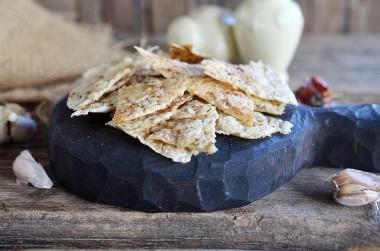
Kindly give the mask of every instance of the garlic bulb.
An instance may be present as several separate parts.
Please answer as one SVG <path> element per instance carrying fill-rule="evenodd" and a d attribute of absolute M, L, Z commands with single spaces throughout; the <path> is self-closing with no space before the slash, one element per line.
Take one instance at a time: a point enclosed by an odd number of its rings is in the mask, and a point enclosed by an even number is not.
<path fill-rule="evenodd" d="M 26 112 L 24 108 L 14 103 L 10 103 L 3 106 L 0 104 L 0 143 L 13 142 L 23 142 L 29 140 L 32 135 L 36 132 L 36 128 L 37 126 L 35 121 L 31 118 L 30 114 Z"/>
<path fill-rule="evenodd" d="M 329 177 L 327 180 L 331 185 L 334 192 L 334 199 L 340 204 L 347 206 L 358 206 L 380 201 L 380 176 L 366 172 L 361 171 L 352 169 L 347 169 L 337 173 Z"/>
<path fill-rule="evenodd" d="M 235 42 L 233 36 L 232 26 L 234 25 L 235 21 L 233 16 L 228 9 L 219 6 L 211 5 L 206 5 L 193 10 L 187 15 L 178 17 L 172 21 L 168 28 L 167 35 L 167 40 L 169 44 L 172 43 L 180 45 L 186 44 L 190 44 L 194 46 L 194 51 L 204 54 L 210 57 L 227 61 L 233 61 L 237 56 L 237 52 Z"/>
<path fill-rule="evenodd" d="M 47 175 L 41 164 L 36 162 L 31 154 L 28 150 L 23 150 L 20 154 L 15 160 L 13 164 L 13 171 L 17 178 L 17 183 L 19 184 L 26 185 L 30 183 L 34 186 L 40 188 L 50 189 L 53 184 L 49 177 Z"/>

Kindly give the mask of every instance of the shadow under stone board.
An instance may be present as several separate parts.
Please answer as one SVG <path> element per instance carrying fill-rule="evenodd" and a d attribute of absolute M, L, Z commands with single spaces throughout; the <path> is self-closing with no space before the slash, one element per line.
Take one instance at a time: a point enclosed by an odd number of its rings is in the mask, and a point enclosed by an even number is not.
<path fill-rule="evenodd" d="M 51 114 L 47 125 L 48 141 L 48 153 L 52 171 L 58 182 L 73 192 L 91 201 L 121 206 L 147 212 L 172 211 L 214 211 L 246 205 L 272 192 L 292 178 L 302 167 L 321 166 L 329 166 L 358 169 L 375 172 L 380 172 L 380 107 L 376 105 L 366 105 L 331 108 L 312 108 L 304 106 L 288 106 L 281 118 L 290 121 L 294 126 L 290 135 L 276 134 L 266 138 L 257 140 L 248 140 L 230 136 L 217 135 L 217 151 L 214 155 L 200 154 L 192 158 L 191 162 L 184 164 L 175 162 L 160 155 L 130 136 L 105 124 L 111 119 L 109 114 L 94 114 L 84 117 L 70 117 L 72 111 L 66 107 L 67 97 L 58 103 Z"/>

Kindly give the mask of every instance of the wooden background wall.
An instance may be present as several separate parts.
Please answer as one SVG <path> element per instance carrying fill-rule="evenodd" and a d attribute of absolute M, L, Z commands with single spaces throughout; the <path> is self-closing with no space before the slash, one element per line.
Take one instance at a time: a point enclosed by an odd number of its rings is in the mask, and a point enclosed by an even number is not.
<path fill-rule="evenodd" d="M 144 28 L 148 33 L 157 35 L 165 32 L 168 24 L 174 18 L 179 15 L 183 15 L 192 9 L 202 4 L 215 4 L 225 6 L 233 10 L 243 0 L 131 0 L 36 0 L 41 4 L 47 8 L 59 13 L 68 19 L 74 21 L 94 24 L 101 23 L 109 23 L 117 30 L 128 32 L 139 32 Z M 301 6 L 306 20 L 304 32 L 309 33 L 380 33 L 380 0 L 296 0 Z"/>

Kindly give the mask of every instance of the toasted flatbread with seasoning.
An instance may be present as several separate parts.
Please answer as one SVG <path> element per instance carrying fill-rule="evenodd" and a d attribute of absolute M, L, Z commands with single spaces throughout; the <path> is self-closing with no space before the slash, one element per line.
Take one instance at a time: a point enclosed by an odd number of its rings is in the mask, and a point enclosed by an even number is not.
<path fill-rule="evenodd" d="M 293 126 L 290 122 L 281 120 L 277 118 L 266 116 L 258 112 L 254 112 L 253 126 L 246 126 L 236 119 L 221 112 L 219 112 L 219 118 L 216 123 L 216 132 L 220 134 L 228 135 L 232 135 L 243 138 L 250 139 L 257 139 L 266 137 L 270 136 L 274 133 L 279 132 L 283 134 L 289 134 Z"/>
<path fill-rule="evenodd" d="M 235 65 L 225 62 L 208 58 L 195 52 L 191 45 L 170 45 L 171 58 L 155 54 L 148 50 L 135 47 L 139 54 L 132 58 L 128 58 L 118 63 L 90 69 L 78 81 L 79 85 L 70 93 L 67 103 L 68 107 L 74 110 L 72 116 L 82 116 L 91 113 L 100 113 L 111 112 L 112 120 L 106 124 L 123 131 L 148 146 L 154 151 L 177 162 L 185 163 L 190 161 L 191 157 L 202 152 L 212 154 L 216 152 L 216 133 L 236 136 L 248 139 L 256 139 L 270 136 L 275 133 L 289 134 L 293 125 L 289 122 L 265 115 L 260 112 L 277 115 L 282 114 L 286 104 L 297 104 L 294 95 L 289 88 L 271 68 L 259 63 L 252 62 L 248 65 Z"/>
<path fill-rule="evenodd" d="M 199 151 L 189 148 L 180 148 L 177 146 L 158 140 L 154 139 L 154 137 L 150 138 L 151 132 L 153 127 L 170 119 L 173 115 L 178 113 L 177 108 L 181 105 L 187 101 L 191 99 L 191 95 L 185 92 L 185 95 L 175 99 L 170 106 L 164 109 L 151 114 L 146 115 L 132 120 L 127 120 L 117 121 L 111 120 L 108 124 L 125 132 L 133 137 L 139 139 L 141 143 L 146 145 L 156 152 L 168 158 L 171 158 L 173 161 L 178 162 L 185 163 L 190 161 L 192 156 L 199 154 Z"/>
<path fill-rule="evenodd" d="M 173 59 L 168 58 L 154 54 L 150 52 L 139 47 L 134 47 L 142 56 L 148 60 L 153 69 L 161 73 L 164 77 L 169 78 L 176 78 L 190 76 L 203 76 L 203 67 L 198 64 L 190 64 Z"/>
<path fill-rule="evenodd" d="M 204 68 L 204 73 L 213 78 L 226 83 L 245 92 L 246 94 L 251 95 L 268 100 L 273 100 L 288 104 L 297 105 L 297 102 L 294 94 L 286 82 L 282 80 L 278 73 L 268 66 L 261 63 L 256 63 L 251 61 L 249 65 L 234 65 L 220 60 L 212 59 L 203 60 L 201 64 Z"/>
<path fill-rule="evenodd" d="M 215 146 L 215 124 L 218 117 L 215 107 L 209 104 L 205 104 L 197 100 L 193 100 L 183 105 L 171 118 L 158 124 L 150 129 L 150 135 L 145 139 L 160 141 L 174 146 L 180 149 L 190 149 L 211 154 L 216 152 L 218 150 Z"/>
<path fill-rule="evenodd" d="M 263 99 L 250 95 L 249 97 L 252 101 L 255 107 L 255 111 L 263 112 L 275 115 L 281 115 L 284 111 L 285 107 L 285 103 L 279 102 L 280 101 L 268 100 Z"/>
<path fill-rule="evenodd" d="M 123 87 L 119 90 L 118 99 L 118 103 L 114 119 L 115 121 L 130 120 L 158 111 L 167 107 L 178 97 L 183 95 L 186 90 L 186 84 L 184 81 L 172 79 L 168 79 L 150 78 L 148 83 L 138 83 Z"/>
<path fill-rule="evenodd" d="M 121 130 L 135 138 L 145 138 L 149 133 L 150 128 L 161 122 L 169 119 L 176 111 L 178 107 L 191 99 L 191 95 L 188 93 L 186 93 L 182 96 L 178 97 L 167 107 L 161 110 L 130 120 L 121 119 L 123 117 L 116 113 L 112 120 L 106 125 L 110 125 Z"/>
<path fill-rule="evenodd" d="M 78 116 L 84 116 L 89 114 L 87 113 L 107 113 L 116 110 L 117 105 L 118 101 L 118 91 L 114 91 L 108 94 L 107 94 L 99 100 L 89 105 L 88 108 L 82 110 L 78 110 L 73 113 L 72 113 L 71 117 Z"/>
<path fill-rule="evenodd" d="M 86 92 L 86 88 L 92 83 L 96 82 L 98 80 L 103 76 L 107 69 L 111 65 L 104 65 L 96 67 L 90 69 L 83 73 L 81 77 L 74 82 L 74 87 L 69 94 L 69 96 L 67 102 L 67 106 L 71 109 L 73 109 L 77 107 L 80 103 L 84 101 L 86 97 L 81 94 Z"/>
<path fill-rule="evenodd" d="M 171 59 L 175 59 L 184 62 L 192 64 L 197 64 L 201 62 L 205 59 L 209 59 L 210 58 L 206 56 L 199 53 L 196 53 L 193 48 L 193 45 L 184 45 L 170 44 L 169 48 L 170 56 Z"/>
<path fill-rule="evenodd" d="M 159 77 L 163 75 L 159 72 L 153 69 L 149 61 L 141 55 L 139 54 L 137 54 L 134 59 L 133 66 L 136 70 L 135 71 L 134 76 L 154 76 Z"/>
<path fill-rule="evenodd" d="M 133 61 L 131 58 L 127 58 L 122 61 L 111 66 L 106 68 L 102 75 L 99 69 L 99 79 L 92 81 L 86 81 L 81 85 L 71 91 L 67 103 L 68 107 L 76 111 L 81 110 L 87 109 L 91 104 L 97 101 L 106 94 L 116 90 L 128 82 L 129 78 L 133 75 L 134 69 L 130 67 Z"/>
<path fill-rule="evenodd" d="M 231 87 L 209 77 L 190 77 L 186 79 L 188 85 L 188 91 L 192 94 L 197 96 L 203 99 L 209 103 L 215 106 L 227 114 L 232 116 L 236 118 L 246 125 L 252 125 L 252 115 L 254 110 L 254 106 L 252 101 L 243 93 Z"/>
<path fill-rule="evenodd" d="M 148 146 L 153 150 L 161 155 L 171 159 L 176 162 L 185 163 L 190 162 L 192 156 L 195 156 L 199 154 L 199 152 L 195 150 L 191 149 L 182 149 L 172 145 L 164 143 L 164 142 L 156 140 L 152 140 L 148 139 L 140 138 L 140 142 Z"/>

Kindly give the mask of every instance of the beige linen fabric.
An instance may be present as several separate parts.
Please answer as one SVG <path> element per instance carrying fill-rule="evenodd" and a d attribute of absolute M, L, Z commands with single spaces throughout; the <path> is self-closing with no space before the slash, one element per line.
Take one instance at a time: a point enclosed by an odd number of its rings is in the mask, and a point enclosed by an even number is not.
<path fill-rule="evenodd" d="M 13 101 L 17 102 L 34 101 L 48 99 L 53 100 L 49 95 L 63 95 L 69 90 L 70 82 L 78 77 L 86 70 L 95 66 L 107 63 L 113 60 L 120 59 L 126 56 L 126 52 L 122 51 L 111 39 L 109 27 L 83 27 L 66 21 L 50 12 L 31 0 L 0 0 L 0 102 Z M 65 82 L 63 86 L 58 83 Z"/>

